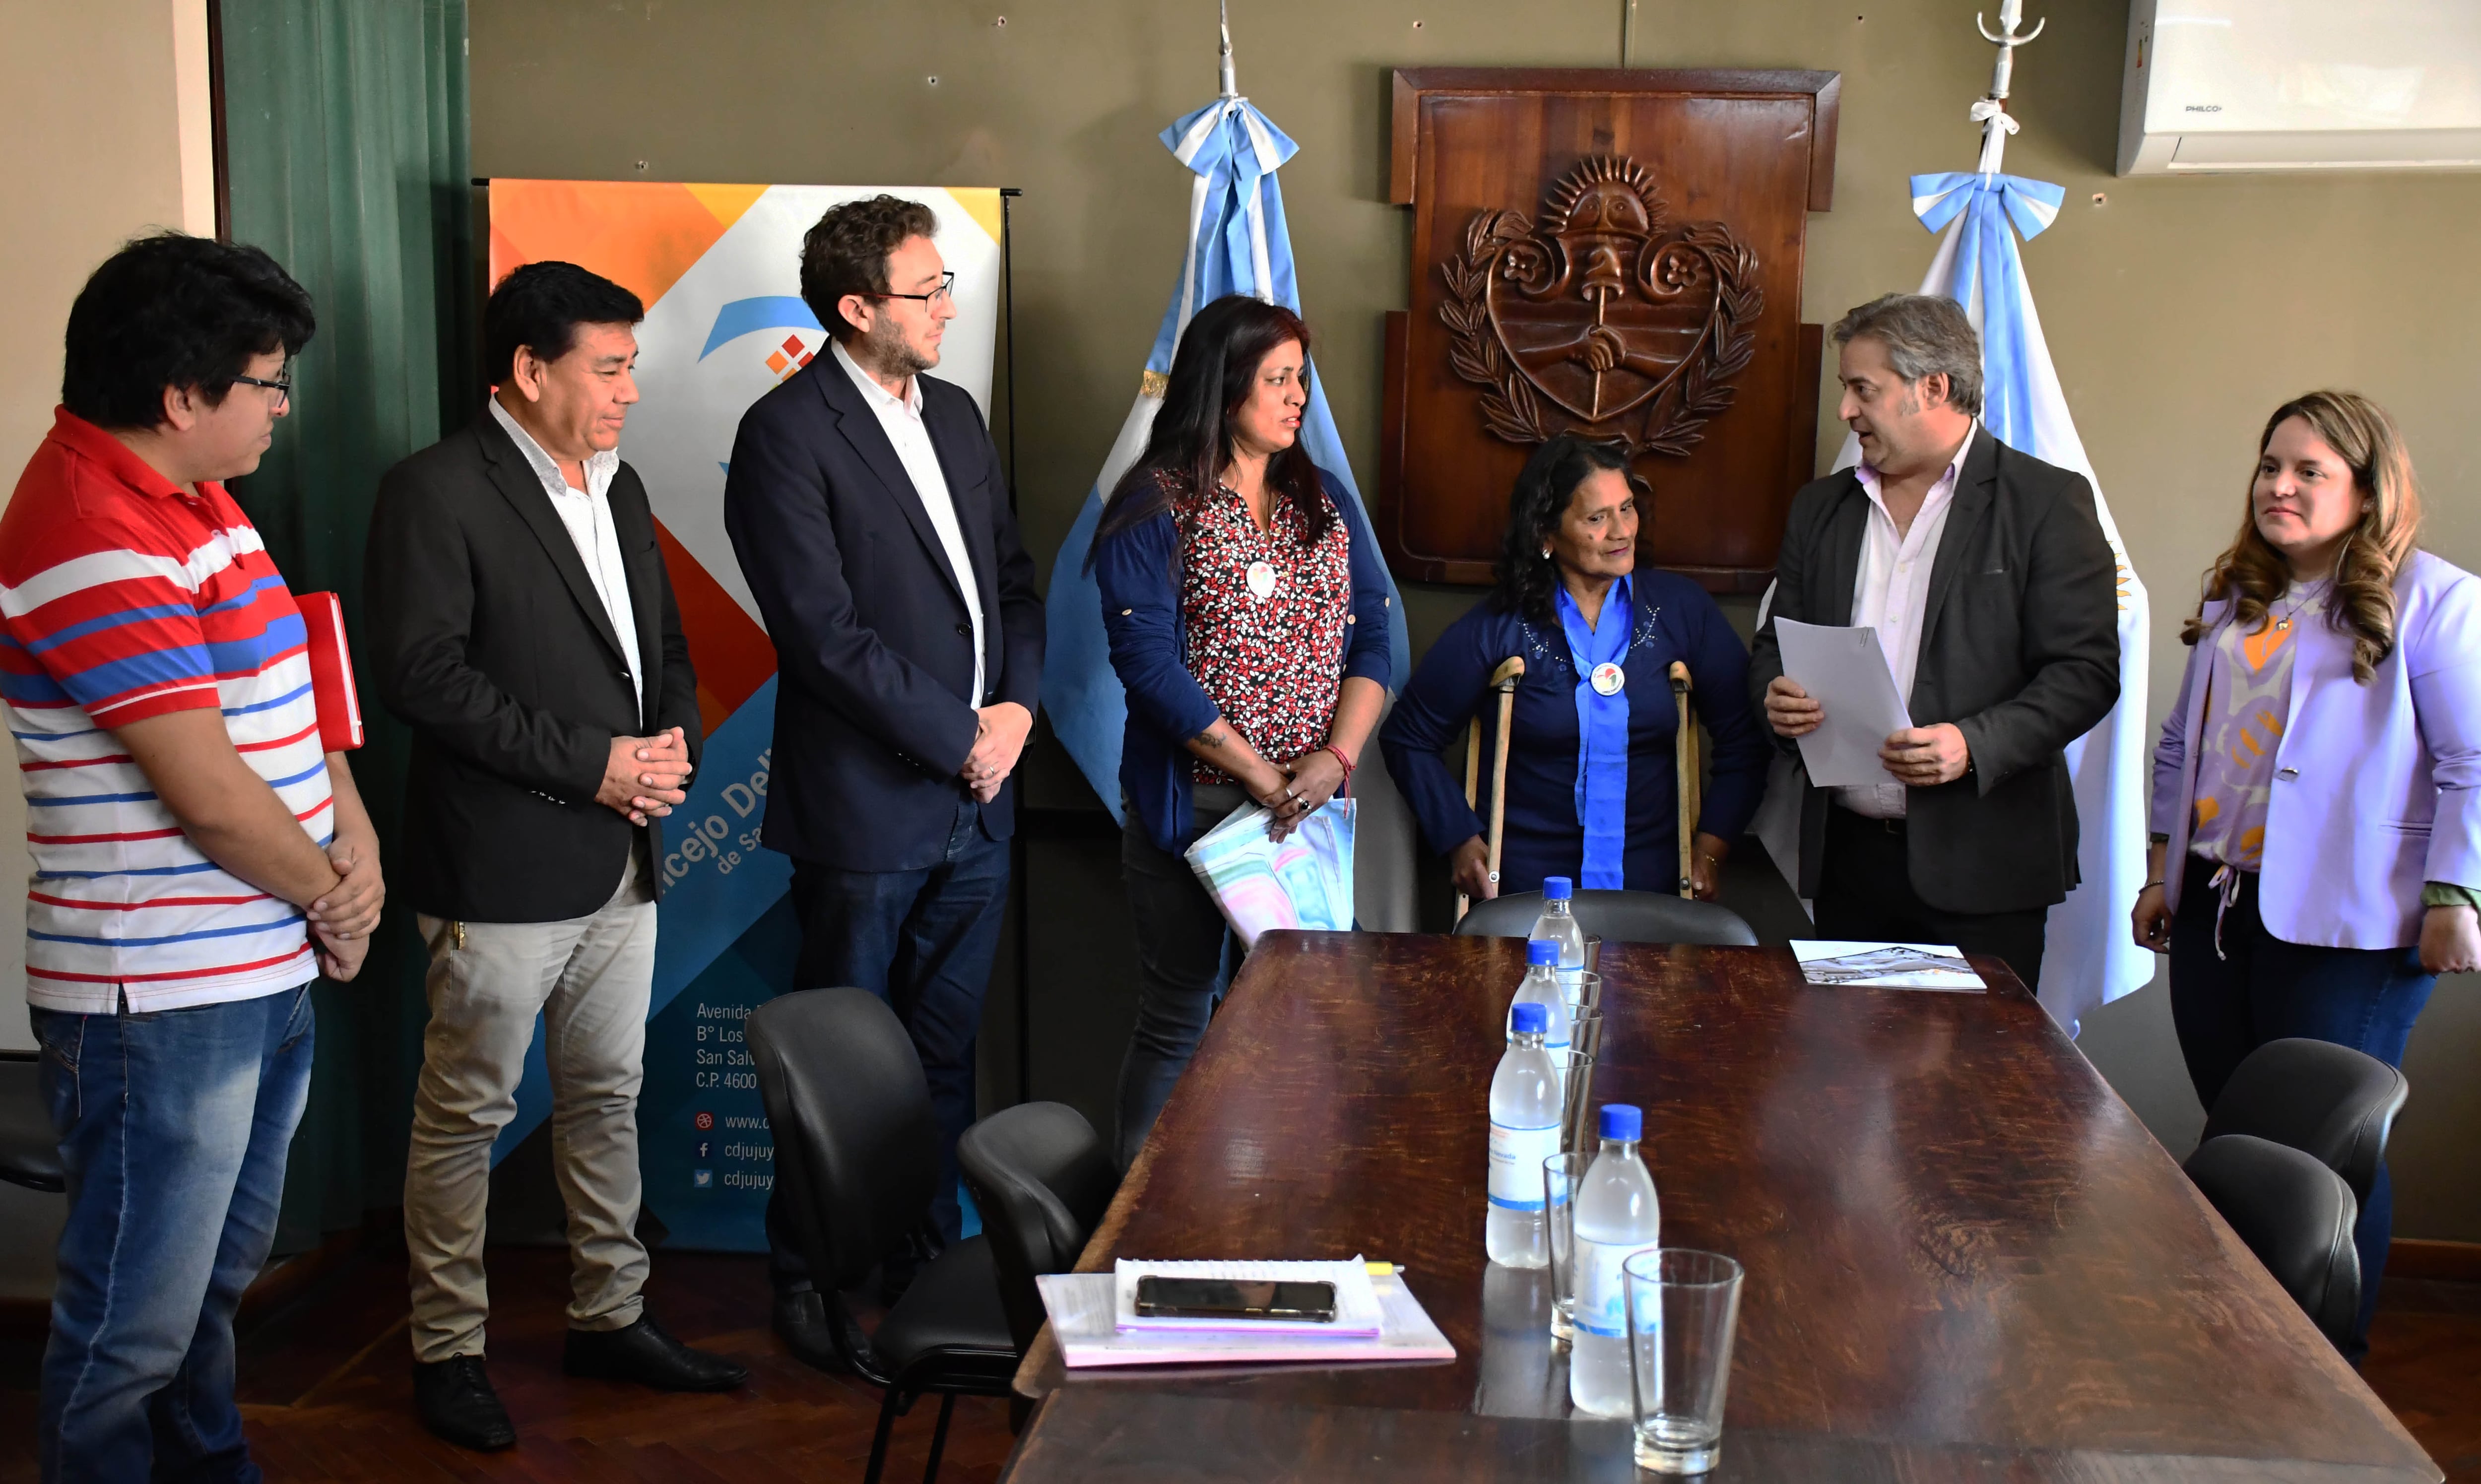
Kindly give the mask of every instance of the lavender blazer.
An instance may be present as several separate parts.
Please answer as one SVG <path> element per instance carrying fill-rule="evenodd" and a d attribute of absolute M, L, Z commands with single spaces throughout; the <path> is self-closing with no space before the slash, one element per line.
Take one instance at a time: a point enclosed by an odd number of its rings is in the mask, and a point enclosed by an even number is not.
<path fill-rule="evenodd" d="M 2422 883 L 2433 880 L 2481 888 L 2481 581 L 2440 558 L 2416 551 L 2397 578 L 2397 646 L 2365 686 L 2353 681 L 2349 635 L 2314 620 L 2298 634 L 2287 717 L 2277 750 L 2259 882 L 2260 914 L 2268 931 L 2281 940 L 2305 945 L 2381 950 L 2410 947 L 2420 938 Z M 2166 890 L 2176 910 L 2188 846 L 2198 766 L 2188 742 L 2201 733 L 2214 637 L 2211 632 L 2190 649 L 2179 694 L 2155 753 L 2152 832 L 2170 836 Z M 2230 603 L 2207 603 L 2204 616 L 2212 630 L 2229 621 Z"/>

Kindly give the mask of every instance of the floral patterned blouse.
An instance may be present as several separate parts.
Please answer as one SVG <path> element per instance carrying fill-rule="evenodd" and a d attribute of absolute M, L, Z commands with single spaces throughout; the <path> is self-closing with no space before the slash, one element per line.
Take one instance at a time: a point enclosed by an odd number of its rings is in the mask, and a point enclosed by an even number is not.
<path fill-rule="evenodd" d="M 1219 484 L 1203 498 L 1172 490 L 1172 506 L 1183 545 L 1181 606 L 1188 669 L 1226 720 L 1260 755 L 1272 762 L 1284 762 L 1323 745 L 1333 722 L 1351 623 L 1350 530 L 1340 514 L 1313 543 L 1304 517 L 1289 499 L 1271 492 L 1268 528 L 1261 533 L 1239 493 Z M 1238 781 L 1208 762 L 1192 760 L 1192 782 L 1215 784 Z"/>
<path fill-rule="evenodd" d="M 2242 634 L 2235 623 L 2220 627 L 2208 665 L 2190 853 L 2242 872 L 2259 871 L 2277 750 L 2289 711 L 2295 631 L 2323 614 L 2324 586 L 2305 590 L 2295 584 L 2252 633 Z"/>

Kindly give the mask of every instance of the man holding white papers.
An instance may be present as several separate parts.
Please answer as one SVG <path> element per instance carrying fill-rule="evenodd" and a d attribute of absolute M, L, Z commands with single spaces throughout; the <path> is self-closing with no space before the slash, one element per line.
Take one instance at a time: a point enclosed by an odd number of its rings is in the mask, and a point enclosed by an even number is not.
<path fill-rule="evenodd" d="M 1821 938 L 1932 942 L 2002 957 L 2028 986 L 2038 984 L 2047 913 L 2076 882 L 2077 818 L 2063 748 L 2104 717 L 2118 697 L 2115 565 L 2085 480 L 2008 448 L 1980 427 L 1982 362 L 1978 338 L 1961 307 L 1942 296 L 1888 295 L 1853 310 L 1836 325 L 1842 417 L 1858 436 L 1863 462 L 1805 486 L 1790 508 L 1771 612 L 1757 632 L 1749 672 L 1752 693 L 1786 750 L 1828 721 L 1824 707 L 1787 666 L 1775 621 L 1872 628 L 1913 725 L 1889 734 L 1879 751 L 1885 776 L 1868 785 L 1807 789 L 1802 811 L 1800 893 L 1814 899 Z"/>

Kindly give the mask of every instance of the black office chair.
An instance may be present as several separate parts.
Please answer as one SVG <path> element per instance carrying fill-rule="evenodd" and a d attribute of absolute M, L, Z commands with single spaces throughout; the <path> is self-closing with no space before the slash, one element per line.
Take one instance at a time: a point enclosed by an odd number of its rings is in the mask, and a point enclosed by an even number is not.
<path fill-rule="evenodd" d="M 1749 924 L 1736 913 L 1716 903 L 1651 892 L 1580 889 L 1574 893 L 1573 911 L 1585 934 L 1611 942 L 1725 946 L 1756 946 L 1759 940 Z M 1508 895 L 1474 904 L 1454 929 L 1455 936 L 1527 937 L 1545 901 L 1540 892 Z"/>
<path fill-rule="evenodd" d="M 2408 1080 L 2400 1071 L 2356 1049 L 2319 1040 L 2290 1037 L 2264 1043 L 2249 1054 L 2233 1072 L 2209 1113 L 2202 1138 L 2246 1133 L 2312 1155 L 2346 1182 L 2357 1201 L 2365 1205 L 2394 1121 L 2408 1101 Z"/>
<path fill-rule="evenodd" d="M 2310 1154 L 2265 1139 L 2244 1134 L 2228 1134 L 2205 1141 L 2184 1164 L 2185 1172 L 2244 1242 L 2339 1351 L 2348 1348 L 2359 1310 L 2361 1274 L 2352 1236 L 2359 1207 L 2344 1180 Z"/>
<path fill-rule="evenodd" d="M 39 1054 L 28 1052 L 0 1052 L 0 1180 L 33 1190 L 55 1193 L 65 1191 L 65 1173 L 59 1158 L 58 1136 L 40 1092 Z"/>
<path fill-rule="evenodd" d="M 754 1010 L 745 1022 L 748 1045 L 774 1136 L 776 1171 L 817 1287 L 831 1309 L 827 1328 L 841 1359 L 862 1377 L 885 1389 L 864 1484 L 879 1484 L 895 1419 L 927 1393 L 943 1397 L 924 1479 L 935 1480 L 956 1394 L 1007 1395 L 1019 1356 L 1011 1341 L 990 1243 L 980 1236 L 952 1245 L 922 1270 L 863 1346 L 839 1296 L 902 1247 L 931 1200 L 938 1168 L 938 1135 L 923 1070 L 909 1037 L 891 1010 L 875 995 L 853 987 L 786 993 Z"/>
<path fill-rule="evenodd" d="M 1089 1123 L 1074 1109 L 1058 1103 L 1032 1103 L 1005 1109 L 975 1124 L 958 1143 L 958 1161 L 991 1240 L 1011 1336 L 1020 1353 L 1029 1348 L 1046 1316 L 1035 1277 L 1070 1271 L 1118 1186 L 1118 1173 Z"/>

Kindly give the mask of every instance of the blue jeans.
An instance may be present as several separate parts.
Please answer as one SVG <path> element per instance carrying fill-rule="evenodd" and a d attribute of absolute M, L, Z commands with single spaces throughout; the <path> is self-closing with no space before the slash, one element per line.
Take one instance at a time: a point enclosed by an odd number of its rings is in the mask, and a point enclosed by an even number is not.
<path fill-rule="evenodd" d="M 2170 951 L 2170 994 L 2175 1026 L 2197 1096 L 2209 1111 L 2242 1058 L 2267 1040 L 2305 1037 L 2349 1046 L 2399 1068 L 2414 1024 L 2432 994 L 2436 977 L 2421 970 L 2417 949 L 2361 950 L 2297 945 L 2273 937 L 2260 922 L 2258 874 L 2243 872 L 2238 896 L 2220 919 L 2220 955 L 2216 949 L 2218 892 L 2210 883 L 2214 864 L 2190 857 Z M 2391 1233 L 2391 1180 L 2382 1160 L 2353 1233 L 2362 1271 L 2361 1310 L 2346 1355 L 2356 1366 L 2364 1353 Z"/>
<path fill-rule="evenodd" d="M 938 1178 L 927 1215 L 944 1242 L 956 1241 L 961 1230 L 955 1142 L 975 1117 L 976 1043 L 1006 903 L 1010 860 L 1007 842 L 989 840 L 980 826 L 980 806 L 961 796 L 941 863 L 924 870 L 895 872 L 848 871 L 797 860 L 790 891 L 802 933 L 795 978 L 796 989 L 848 986 L 867 989 L 887 1001 L 908 1032 L 924 1066 L 940 1143 Z M 770 1272 L 779 1290 L 806 1285 L 810 1275 L 777 1196 L 770 1199 Z"/>
<path fill-rule="evenodd" d="M 277 1218 L 289 1146 L 306 1101 L 315 1035 L 309 984 L 258 998 L 148 1014 L 79 1014 L 34 1009 L 30 1016 L 42 1052 L 42 1086 L 60 1140 L 70 1209 L 61 1239 L 50 1336 L 42 1366 L 39 1452 L 43 1480 L 258 1480 L 234 1401 L 233 1317 L 244 1290 L 266 1263 Z"/>

